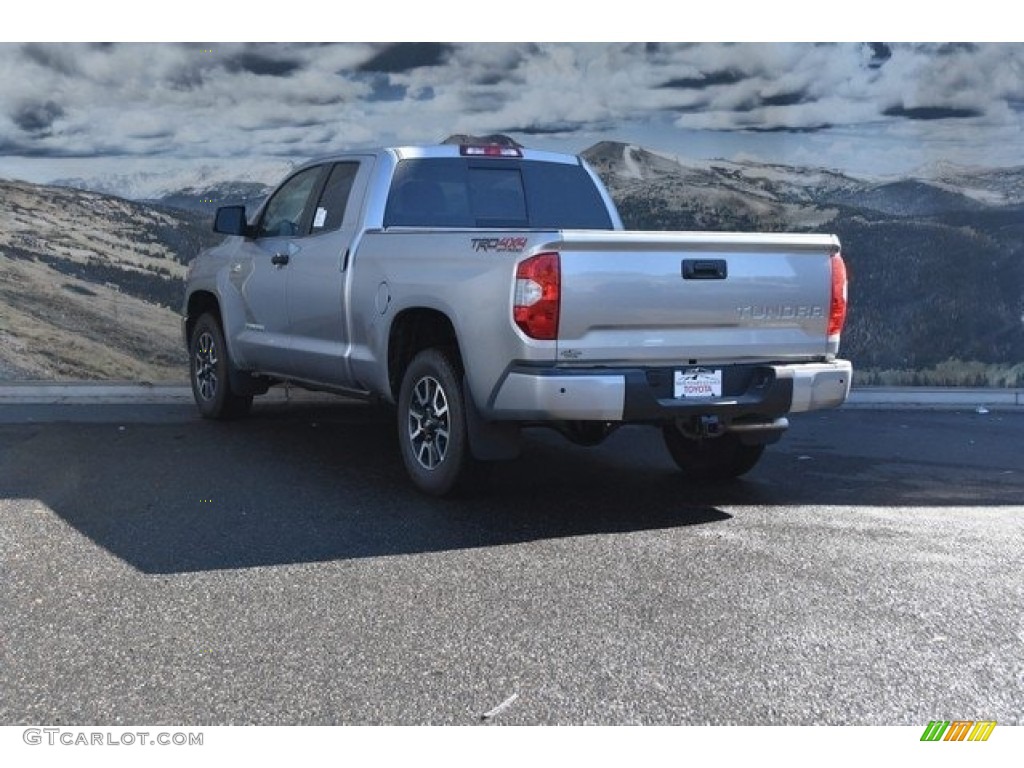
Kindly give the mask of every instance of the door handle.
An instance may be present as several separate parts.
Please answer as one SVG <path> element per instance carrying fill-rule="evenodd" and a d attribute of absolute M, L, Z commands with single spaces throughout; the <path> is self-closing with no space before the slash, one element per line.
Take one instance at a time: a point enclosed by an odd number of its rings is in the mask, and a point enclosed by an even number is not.
<path fill-rule="evenodd" d="M 283 266 L 288 264 L 290 260 L 289 254 L 285 253 L 275 253 L 271 258 L 271 263 L 276 266 Z"/>

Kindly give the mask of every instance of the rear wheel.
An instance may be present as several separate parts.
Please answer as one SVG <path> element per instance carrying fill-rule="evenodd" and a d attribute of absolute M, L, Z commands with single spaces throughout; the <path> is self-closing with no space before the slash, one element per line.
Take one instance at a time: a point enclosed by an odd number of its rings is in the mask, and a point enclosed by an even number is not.
<path fill-rule="evenodd" d="M 228 419 L 243 416 L 250 410 L 253 399 L 251 395 L 240 395 L 232 391 L 229 372 L 231 365 L 226 344 L 218 319 L 212 313 L 205 313 L 197 320 L 192 330 L 190 342 L 190 376 L 194 398 L 203 417 L 213 419 Z"/>
<path fill-rule="evenodd" d="M 756 465 L 764 451 L 765 445 L 747 445 L 741 442 L 737 435 L 727 433 L 715 438 L 696 439 L 684 436 L 673 423 L 663 426 L 663 435 L 666 446 L 675 463 L 687 476 L 697 480 L 719 482 L 733 479 L 742 475 L 749 471 Z"/>
<path fill-rule="evenodd" d="M 444 496 L 455 490 L 465 476 L 469 461 L 466 413 L 461 379 L 452 354 L 436 349 L 427 349 L 417 354 L 406 369 L 398 399 L 398 437 L 404 463 L 413 482 L 421 491 L 436 496 Z"/>

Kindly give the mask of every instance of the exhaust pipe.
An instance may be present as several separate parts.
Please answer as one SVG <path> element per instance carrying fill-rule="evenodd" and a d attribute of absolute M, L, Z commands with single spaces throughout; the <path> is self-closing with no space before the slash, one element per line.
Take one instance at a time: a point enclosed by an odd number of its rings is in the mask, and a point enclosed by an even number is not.
<path fill-rule="evenodd" d="M 736 435 L 744 445 L 765 445 L 777 442 L 790 425 L 787 418 L 781 417 L 770 421 L 752 422 L 747 421 L 733 422 L 727 425 L 727 431 Z"/>
<path fill-rule="evenodd" d="M 769 422 L 732 422 L 726 426 L 726 431 L 738 433 L 752 433 L 768 431 L 775 431 L 782 432 L 789 428 L 789 421 L 786 417 L 781 417 Z"/>
<path fill-rule="evenodd" d="M 781 417 L 770 420 L 758 421 L 745 420 L 729 422 L 725 422 L 718 416 L 706 415 L 677 421 L 676 426 L 680 433 L 692 440 L 716 439 L 730 433 L 735 434 L 742 443 L 748 445 L 764 445 L 777 442 L 790 425 L 787 418 Z"/>

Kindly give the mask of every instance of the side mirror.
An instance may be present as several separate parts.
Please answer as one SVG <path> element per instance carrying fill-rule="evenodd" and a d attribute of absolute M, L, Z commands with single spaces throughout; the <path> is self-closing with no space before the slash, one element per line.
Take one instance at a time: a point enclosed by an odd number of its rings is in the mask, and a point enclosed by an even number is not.
<path fill-rule="evenodd" d="M 249 232 L 244 206 L 224 206 L 217 208 L 213 228 L 218 233 L 247 237 Z"/>

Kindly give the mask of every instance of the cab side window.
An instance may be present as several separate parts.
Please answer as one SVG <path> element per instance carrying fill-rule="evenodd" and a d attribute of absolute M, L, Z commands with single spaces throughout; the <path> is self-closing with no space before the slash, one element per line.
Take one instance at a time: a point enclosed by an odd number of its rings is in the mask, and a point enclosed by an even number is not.
<path fill-rule="evenodd" d="M 343 222 L 348 199 L 359 168 L 359 162 L 346 162 L 335 164 L 325 185 L 313 214 L 312 227 L 312 234 L 337 230 Z"/>
<path fill-rule="evenodd" d="M 263 212 L 257 231 L 257 237 L 291 237 L 303 235 L 303 215 L 313 189 L 322 169 L 321 167 L 313 167 L 300 172 L 291 178 L 274 193 Z"/>

